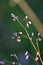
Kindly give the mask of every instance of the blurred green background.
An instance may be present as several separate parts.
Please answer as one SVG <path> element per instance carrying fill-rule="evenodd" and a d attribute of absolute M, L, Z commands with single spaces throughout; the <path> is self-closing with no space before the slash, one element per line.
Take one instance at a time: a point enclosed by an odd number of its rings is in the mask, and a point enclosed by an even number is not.
<path fill-rule="evenodd" d="M 7 62 L 9 62 L 16 59 L 10 57 L 10 54 L 12 54 L 12 53 L 17 53 L 17 55 L 19 55 L 22 52 L 22 53 L 25 52 L 27 49 L 31 55 L 35 56 L 36 52 L 34 51 L 34 49 L 31 44 L 30 41 L 26 38 L 23 37 L 21 38 L 21 42 L 20 43 L 16 42 L 16 40 L 12 40 L 12 38 L 11 38 L 13 34 L 15 31 L 19 32 L 19 31 L 22 31 L 24 35 L 26 34 L 25 31 L 20 26 L 17 22 L 17 21 L 13 22 L 12 18 L 11 18 L 11 13 L 14 13 L 16 15 L 19 16 L 19 20 L 20 20 L 20 22 L 24 25 L 23 21 L 24 22 L 23 19 L 25 16 L 24 12 L 20 9 L 20 7 L 17 5 L 14 7 L 9 6 L 9 0 L 0 0 L 0 60 L 5 60 L 6 61 L 6 64 L 5 65 L 8 65 L 8 63 Z M 41 23 L 43 24 L 43 1 L 42 0 L 34 0 L 32 1 L 32 0 L 26 0 L 26 1 L 30 6 L 39 18 L 41 20 Z M 34 27 L 33 24 L 30 27 L 29 29 L 27 29 L 29 31 L 30 34 L 30 36 L 33 31 L 35 33 L 35 36 L 37 36 L 37 32 L 36 29 Z M 30 60 L 30 63 L 29 62 L 23 63 L 23 65 L 31 65 L 32 64 L 32 65 L 36 65 L 35 61 L 31 57 L 30 59 L 32 59 L 32 60 Z M 43 40 L 41 42 L 39 42 L 40 51 L 42 51 L 43 50 Z M 41 54 L 43 60 L 43 54 Z M 40 62 L 38 61 L 40 65 L 41 65 Z M 36 46 L 36 44 L 35 41 L 34 42 Z M 22 61 L 19 61 L 22 62 Z M 33 40 L 35 40 L 33 39 Z M 18 56 L 19 57 L 19 56 Z"/>

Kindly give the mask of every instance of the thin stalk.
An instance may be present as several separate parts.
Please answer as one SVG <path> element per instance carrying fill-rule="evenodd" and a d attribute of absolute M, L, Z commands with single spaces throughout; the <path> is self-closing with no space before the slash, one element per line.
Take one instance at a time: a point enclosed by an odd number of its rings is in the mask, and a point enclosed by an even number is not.
<path fill-rule="evenodd" d="M 41 55 L 39 47 L 38 40 L 36 40 L 37 48 L 39 53 L 39 58 L 41 62 L 42 65 L 43 65 L 43 63 L 40 53 Z M 36 39 L 36 37 L 34 38 Z"/>
<path fill-rule="evenodd" d="M 39 53 L 39 58 L 41 62 L 42 65 L 43 65 L 43 63 L 40 53 L 41 55 L 38 43 L 38 40 L 37 42 L 37 46 Z"/>
<path fill-rule="evenodd" d="M 27 30 L 22 24 L 19 20 L 18 18 L 17 21 L 20 25 L 25 31 L 29 39 L 30 40 L 30 38 Z M 36 47 L 32 41 L 30 41 L 32 45 L 35 51 L 37 52 L 37 51 Z"/>

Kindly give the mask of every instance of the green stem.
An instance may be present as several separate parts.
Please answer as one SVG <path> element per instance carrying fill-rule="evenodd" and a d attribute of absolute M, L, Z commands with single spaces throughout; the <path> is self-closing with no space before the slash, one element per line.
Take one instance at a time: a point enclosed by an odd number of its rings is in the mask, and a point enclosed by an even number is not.
<path fill-rule="evenodd" d="M 30 38 L 27 30 L 22 24 L 19 20 L 18 18 L 17 21 L 20 25 L 25 31 L 27 35 L 29 40 L 30 40 Z M 30 41 L 32 45 L 36 52 L 37 52 L 37 50 L 33 42 L 31 41 Z"/>

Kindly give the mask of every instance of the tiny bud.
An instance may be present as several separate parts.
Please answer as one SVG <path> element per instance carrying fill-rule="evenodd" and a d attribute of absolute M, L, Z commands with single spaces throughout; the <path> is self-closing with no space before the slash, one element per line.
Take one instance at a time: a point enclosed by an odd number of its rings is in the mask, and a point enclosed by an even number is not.
<path fill-rule="evenodd" d="M 15 64 L 14 60 L 12 64 L 15 65 Z"/>
<path fill-rule="evenodd" d="M 15 57 L 18 55 L 14 54 L 12 55 Z"/>
<path fill-rule="evenodd" d="M 37 56 L 41 55 L 40 54 L 39 50 L 36 55 Z"/>
<path fill-rule="evenodd" d="M 29 16 L 25 16 L 26 20 L 28 17 Z"/>
<path fill-rule="evenodd" d="M 26 51 L 25 56 L 28 54 L 28 51 Z"/>
<path fill-rule="evenodd" d="M 11 15 L 12 17 L 16 17 L 15 16 L 12 12 Z"/>
<path fill-rule="evenodd" d="M 17 42 L 21 42 L 21 40 L 17 38 Z"/>
<path fill-rule="evenodd" d="M 38 61 L 39 58 L 37 57 L 36 56 L 35 61 Z"/>
<path fill-rule="evenodd" d="M 13 61 L 14 62 L 11 62 L 9 63 L 14 65 L 17 64 Z"/>
<path fill-rule="evenodd" d="M 16 37 L 19 39 L 20 39 L 20 36 Z"/>
<path fill-rule="evenodd" d="M 26 60 L 28 60 L 29 56 L 28 54 L 26 57 Z"/>
<path fill-rule="evenodd" d="M 14 17 L 13 21 L 16 21 Z"/>
<path fill-rule="evenodd" d="M 26 26 L 29 28 L 29 24 L 27 22 Z"/>
<path fill-rule="evenodd" d="M 29 24 L 31 24 L 31 21 L 28 21 Z"/>
<path fill-rule="evenodd" d="M 41 38 L 38 38 L 39 41 L 41 41 Z"/>
<path fill-rule="evenodd" d="M 19 34 L 22 34 L 22 32 L 19 32 Z"/>
<path fill-rule="evenodd" d="M 43 61 L 42 64 L 43 65 Z"/>
<path fill-rule="evenodd" d="M 32 31 L 32 36 L 34 36 L 34 33 Z"/>
<path fill-rule="evenodd" d="M 12 36 L 12 39 L 16 38 Z"/>
<path fill-rule="evenodd" d="M 13 56 L 13 54 L 9 55 L 12 56 Z"/>
<path fill-rule="evenodd" d="M 38 36 L 40 36 L 40 33 L 38 33 Z"/>

